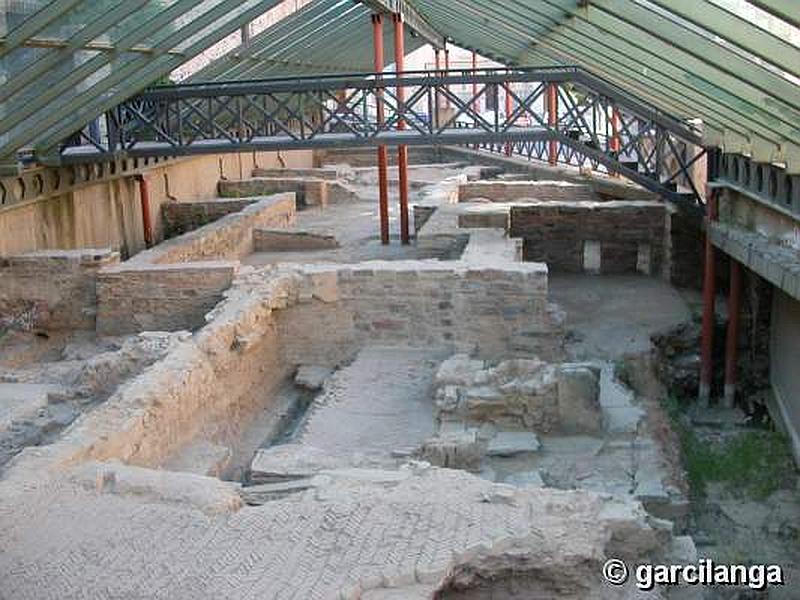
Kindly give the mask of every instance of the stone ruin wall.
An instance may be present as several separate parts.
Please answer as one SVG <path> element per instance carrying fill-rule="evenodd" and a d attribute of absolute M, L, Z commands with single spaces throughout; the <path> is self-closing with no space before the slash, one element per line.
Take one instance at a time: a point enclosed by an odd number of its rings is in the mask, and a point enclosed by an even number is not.
<path fill-rule="evenodd" d="M 277 271 L 273 269 L 245 271 L 208 317 L 208 324 L 171 349 L 163 358 L 116 392 L 103 406 L 79 419 L 59 442 L 42 451 L 58 462 L 117 459 L 140 466 L 158 466 L 201 433 L 222 444 L 236 438 L 252 413 L 269 407 L 273 391 L 301 364 L 315 363 L 336 366 L 349 359 L 368 342 L 431 345 L 460 349 L 475 349 L 487 355 L 535 352 L 550 360 L 560 355 L 561 332 L 547 305 L 546 269 L 541 265 L 511 265 L 508 270 L 471 268 L 459 263 L 439 267 L 435 261 L 401 261 L 364 267 L 338 266 Z M 495 300 L 498 288 L 518 300 L 499 306 Z"/>

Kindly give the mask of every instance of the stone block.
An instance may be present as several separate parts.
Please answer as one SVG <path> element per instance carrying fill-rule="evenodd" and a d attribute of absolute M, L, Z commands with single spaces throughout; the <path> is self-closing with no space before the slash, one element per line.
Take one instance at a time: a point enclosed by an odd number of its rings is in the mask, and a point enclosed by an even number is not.
<path fill-rule="evenodd" d="M 458 433 L 450 433 L 431 438 L 424 443 L 419 453 L 421 458 L 436 466 L 457 469 L 477 469 L 480 465 L 484 452 L 483 444 L 478 439 L 477 430 L 473 429 Z"/>
<path fill-rule="evenodd" d="M 508 457 L 523 454 L 537 452 L 541 446 L 537 436 L 533 432 L 499 431 L 489 441 L 487 449 L 487 456 L 493 456 Z"/>
<path fill-rule="evenodd" d="M 558 371 L 558 407 L 560 428 L 566 433 L 590 433 L 602 431 L 603 423 L 602 412 L 599 402 L 599 384 L 600 374 L 598 369 L 592 366 L 579 364 L 567 364 L 561 366 Z"/>
<path fill-rule="evenodd" d="M 311 251 L 316 250 L 335 249 L 341 247 L 334 236 L 302 231 L 279 230 L 256 228 L 253 232 L 253 243 L 255 252 Z"/>
<path fill-rule="evenodd" d="M 317 391 L 323 388 L 325 381 L 329 379 L 333 372 L 330 368 L 324 366 L 314 365 L 304 365 L 299 367 L 295 375 L 294 384 L 300 387 L 312 391 Z"/>

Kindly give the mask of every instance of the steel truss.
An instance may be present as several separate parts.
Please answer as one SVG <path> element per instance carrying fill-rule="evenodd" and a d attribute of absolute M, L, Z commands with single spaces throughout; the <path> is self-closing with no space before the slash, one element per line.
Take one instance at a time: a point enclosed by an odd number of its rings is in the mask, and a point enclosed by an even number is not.
<path fill-rule="evenodd" d="M 667 197 L 703 206 L 704 190 L 698 189 L 691 172 L 706 155 L 700 132 L 577 67 L 471 70 L 396 74 L 361 74 L 176 86 L 155 88 L 131 99 L 107 114 L 104 126 L 81 131 L 62 146 L 55 161 L 62 163 L 88 162 L 118 157 L 176 156 L 228 152 L 344 147 L 415 145 L 480 145 L 496 149 L 510 144 L 516 153 L 539 159 L 546 158 L 548 143 L 556 140 L 560 160 L 574 165 L 603 165 L 607 171 L 617 173 Z M 498 107 L 500 90 L 510 90 L 513 108 L 510 114 L 479 112 L 478 105 L 488 103 Z M 559 111 L 555 124 L 549 124 L 546 109 L 547 84 L 556 85 Z M 463 97 L 452 91 L 456 86 L 476 91 Z M 385 119 L 379 123 L 376 107 L 384 107 Z M 402 119 L 407 125 L 403 131 L 396 127 Z"/>

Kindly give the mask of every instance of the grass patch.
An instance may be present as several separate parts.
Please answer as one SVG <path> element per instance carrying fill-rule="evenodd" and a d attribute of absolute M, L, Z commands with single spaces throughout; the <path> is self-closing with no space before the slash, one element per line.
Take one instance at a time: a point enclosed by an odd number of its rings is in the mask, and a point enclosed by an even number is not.
<path fill-rule="evenodd" d="M 675 398 L 669 398 L 664 402 L 664 407 L 680 440 L 682 459 L 692 494 L 704 496 L 709 482 L 723 483 L 729 490 L 738 492 L 751 499 L 762 500 L 780 488 L 787 474 L 794 471 L 794 465 L 788 441 L 784 435 L 773 431 L 759 430 L 746 431 L 722 443 L 713 444 L 699 438 L 686 421 L 679 401 Z"/>

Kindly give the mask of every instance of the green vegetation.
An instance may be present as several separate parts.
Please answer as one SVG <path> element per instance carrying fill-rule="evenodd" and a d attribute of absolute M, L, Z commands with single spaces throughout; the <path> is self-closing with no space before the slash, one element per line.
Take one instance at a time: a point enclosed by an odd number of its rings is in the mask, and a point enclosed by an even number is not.
<path fill-rule="evenodd" d="M 721 443 L 713 443 L 699 438 L 686 421 L 679 399 L 671 397 L 664 402 L 664 407 L 680 440 L 682 458 L 692 493 L 704 497 L 708 483 L 723 483 L 730 491 L 737 491 L 749 498 L 760 501 L 779 489 L 786 476 L 794 470 L 794 466 L 788 441 L 783 435 L 776 432 L 763 430 L 748 430 Z"/>

